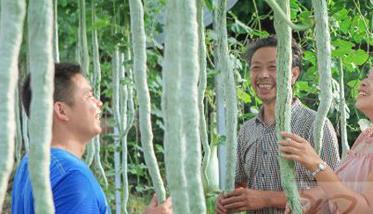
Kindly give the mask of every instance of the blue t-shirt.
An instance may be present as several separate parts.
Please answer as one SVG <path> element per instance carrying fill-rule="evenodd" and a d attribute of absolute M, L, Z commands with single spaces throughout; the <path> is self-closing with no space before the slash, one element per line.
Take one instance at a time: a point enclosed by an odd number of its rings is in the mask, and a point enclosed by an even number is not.
<path fill-rule="evenodd" d="M 56 213 L 66 214 L 71 213 L 98 214 L 96 213 L 105 214 L 110 213 L 110 209 L 107 203 L 105 195 L 92 172 L 84 162 L 72 154 L 62 149 L 51 148 L 51 155 L 50 176 L 55 208 Z M 22 160 L 17 169 L 13 184 L 12 201 L 12 213 L 17 214 L 34 214 L 34 208 L 31 183 L 28 168 L 28 154 Z"/>

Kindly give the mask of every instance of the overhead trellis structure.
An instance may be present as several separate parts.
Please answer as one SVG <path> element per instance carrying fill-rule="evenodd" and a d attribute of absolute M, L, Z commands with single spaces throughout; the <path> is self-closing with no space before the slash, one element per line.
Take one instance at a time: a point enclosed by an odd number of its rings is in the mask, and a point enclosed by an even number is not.
<path fill-rule="evenodd" d="M 1 212 L 6 193 L 8 180 L 11 173 L 14 161 L 14 140 L 16 127 L 15 120 L 15 113 L 14 109 L 15 103 L 15 94 L 18 77 L 18 69 L 17 67 L 23 32 L 23 26 L 26 10 L 26 5 L 25 0 L 1 0 L 0 34 L 0 95 L 2 102 L 0 106 L 0 140 L 0 212 Z"/>

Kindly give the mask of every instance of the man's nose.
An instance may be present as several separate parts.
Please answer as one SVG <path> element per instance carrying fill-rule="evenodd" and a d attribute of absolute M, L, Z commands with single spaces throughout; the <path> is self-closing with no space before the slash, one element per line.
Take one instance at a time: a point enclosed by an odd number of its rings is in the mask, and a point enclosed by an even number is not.
<path fill-rule="evenodd" d="M 96 103 L 99 108 L 101 109 L 103 105 L 102 101 L 98 99 L 96 99 Z"/>
<path fill-rule="evenodd" d="M 263 70 L 259 73 L 259 77 L 266 78 L 264 77 L 269 77 L 270 75 L 269 76 L 270 71 L 266 69 L 261 69 Z"/>

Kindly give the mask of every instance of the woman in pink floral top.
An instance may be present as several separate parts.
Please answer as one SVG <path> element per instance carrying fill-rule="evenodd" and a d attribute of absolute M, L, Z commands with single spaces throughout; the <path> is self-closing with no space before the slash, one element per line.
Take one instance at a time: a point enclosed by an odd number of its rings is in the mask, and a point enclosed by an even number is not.
<path fill-rule="evenodd" d="M 305 211 L 308 213 L 356 213 L 360 214 L 369 213 L 373 213 L 373 126 L 362 132 L 356 140 L 351 150 L 345 159 L 341 163 L 335 172 L 329 167 L 325 163 L 317 154 L 306 140 L 294 134 L 284 132 L 282 135 L 286 140 L 280 141 L 280 150 L 282 155 L 285 159 L 297 161 L 306 167 L 314 176 L 318 183 L 319 187 L 301 193 L 308 205 Z M 361 83 L 359 90 L 359 94 L 356 101 L 356 107 L 373 122 L 373 67 L 369 74 Z M 322 201 L 327 201 L 330 203 L 319 203 Z"/>

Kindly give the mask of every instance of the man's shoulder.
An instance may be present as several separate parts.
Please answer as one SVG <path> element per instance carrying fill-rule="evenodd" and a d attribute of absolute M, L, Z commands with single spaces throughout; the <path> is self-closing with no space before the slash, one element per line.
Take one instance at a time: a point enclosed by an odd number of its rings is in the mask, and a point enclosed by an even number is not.
<path fill-rule="evenodd" d="M 53 181 L 61 179 L 66 176 L 73 172 L 78 171 L 85 173 L 89 170 L 88 166 L 82 161 L 76 157 L 64 151 L 56 150 L 52 150 L 51 154 L 51 158 L 50 173 L 52 182 L 53 184 Z"/>
<path fill-rule="evenodd" d="M 296 107 L 296 111 L 293 112 L 293 114 L 303 116 L 314 117 L 312 118 L 316 117 L 317 112 L 314 110 L 310 108 L 302 103 L 299 103 L 299 105 L 297 109 Z"/>
<path fill-rule="evenodd" d="M 313 125 L 314 120 L 315 121 L 317 114 L 317 112 L 316 111 L 301 103 L 300 104 L 296 111 L 292 112 L 292 123 L 297 124 L 295 125 L 300 125 L 304 126 L 305 125 Z M 327 123 L 331 125 L 331 121 L 328 119 L 330 118 L 326 118 Z"/>

